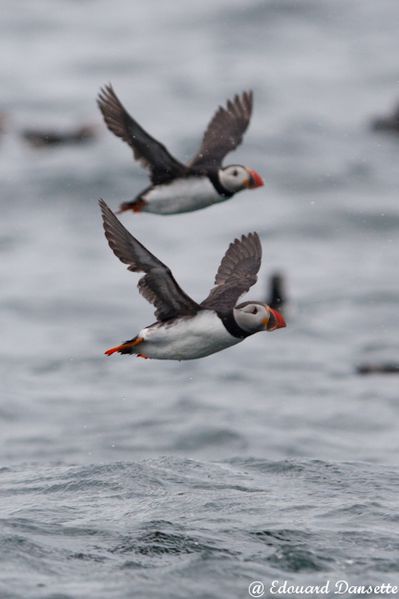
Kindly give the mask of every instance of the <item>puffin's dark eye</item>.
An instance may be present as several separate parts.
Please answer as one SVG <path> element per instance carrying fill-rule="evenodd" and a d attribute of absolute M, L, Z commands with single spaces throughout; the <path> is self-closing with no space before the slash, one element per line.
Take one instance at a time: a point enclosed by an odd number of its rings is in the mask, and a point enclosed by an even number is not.
<path fill-rule="evenodd" d="M 258 313 L 258 309 L 257 307 L 253 307 L 251 310 L 252 315 L 253 314 L 257 314 Z"/>
<path fill-rule="evenodd" d="M 238 175 L 238 171 L 235 169 L 234 169 L 232 174 L 234 175 L 232 176 L 237 176 Z"/>

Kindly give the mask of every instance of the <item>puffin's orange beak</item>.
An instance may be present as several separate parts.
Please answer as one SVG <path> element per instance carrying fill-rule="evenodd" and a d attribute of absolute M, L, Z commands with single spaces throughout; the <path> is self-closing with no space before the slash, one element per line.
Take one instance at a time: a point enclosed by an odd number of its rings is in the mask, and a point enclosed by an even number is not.
<path fill-rule="evenodd" d="M 270 317 L 266 326 L 266 330 L 268 331 L 272 331 L 277 330 L 277 329 L 286 327 L 286 323 L 284 317 L 278 311 L 273 309 L 269 307 Z"/>
<path fill-rule="evenodd" d="M 246 169 L 248 173 L 248 177 L 243 183 L 247 188 L 252 189 L 253 189 L 264 186 L 264 182 L 262 178 L 255 170 L 248 168 L 246 168 Z"/>

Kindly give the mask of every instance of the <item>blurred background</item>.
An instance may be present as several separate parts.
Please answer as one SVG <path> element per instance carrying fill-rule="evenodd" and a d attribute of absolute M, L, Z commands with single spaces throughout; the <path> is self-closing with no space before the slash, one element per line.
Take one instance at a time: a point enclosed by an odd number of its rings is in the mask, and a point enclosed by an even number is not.
<path fill-rule="evenodd" d="M 214 461 L 232 466 L 238 463 L 302 463 L 365 462 L 376 464 L 367 481 L 388 480 L 384 467 L 397 467 L 399 398 L 397 375 L 360 376 L 358 364 L 399 362 L 398 191 L 399 134 L 372 130 L 374 118 L 390 114 L 399 98 L 398 36 L 399 4 L 390 0 L 253 0 L 157 1 L 113 3 L 103 0 L 40 0 L 36 2 L 3 0 L 0 25 L 1 125 L 0 315 L 1 455 L 8 492 L 5 505 L 23 511 L 36 500 L 46 506 L 40 485 L 45 468 L 49 477 L 63 477 L 68 464 L 130 463 L 144 459 L 179 476 L 196 463 L 205 478 L 220 480 Z M 101 196 L 115 209 L 147 185 L 147 174 L 132 159 L 130 149 L 107 130 L 94 103 L 100 87 L 109 81 L 132 116 L 181 160 L 188 160 L 196 152 L 206 125 L 219 104 L 245 89 L 254 89 L 254 114 L 242 146 L 225 161 L 254 167 L 266 180 L 263 189 L 237 195 L 232 201 L 194 213 L 167 217 L 125 214 L 121 221 L 170 268 L 185 291 L 198 301 L 206 297 L 223 253 L 234 236 L 257 229 L 265 249 L 260 278 L 248 297 L 263 301 L 268 295 L 268 277 L 277 270 L 285 275 L 287 328 L 272 334 L 258 335 L 229 350 L 195 362 L 173 363 L 103 355 L 105 349 L 133 336 L 153 319 L 152 307 L 137 293 L 137 279 L 113 255 L 104 239 L 97 202 Z M 85 124 L 93 126 L 93 138 L 83 143 L 36 147 L 22 134 L 28 130 L 73 131 Z M 41 492 L 17 507 L 17 486 L 36 475 Z M 87 588 L 83 596 L 100 596 L 104 586 Z M 257 484 L 267 484 L 261 467 Z M 81 596 L 79 585 L 68 596 Z M 125 465 L 116 478 L 125 479 Z M 351 468 L 338 479 L 351 477 Z"/>

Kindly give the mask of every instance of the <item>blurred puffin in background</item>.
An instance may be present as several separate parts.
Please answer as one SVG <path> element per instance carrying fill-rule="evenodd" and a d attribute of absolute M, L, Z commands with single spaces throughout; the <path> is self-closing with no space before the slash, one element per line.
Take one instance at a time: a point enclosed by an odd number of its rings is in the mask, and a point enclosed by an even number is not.
<path fill-rule="evenodd" d="M 134 158 L 149 170 L 151 185 L 142 191 L 132 200 L 121 204 L 120 211 L 147 212 L 165 215 L 195 211 L 230 199 L 237 193 L 246 189 L 254 189 L 264 185 L 263 179 L 255 170 L 241 165 L 222 166 L 223 158 L 241 143 L 251 117 L 253 105 L 253 93 L 249 91 L 228 101 L 225 108 L 219 107 L 210 122 L 203 137 L 202 144 L 197 154 L 188 164 L 183 164 L 172 156 L 165 146 L 148 134 L 128 113 L 116 95 L 110 84 L 101 89 L 97 101 L 108 129 L 128 144 L 133 151 Z"/>

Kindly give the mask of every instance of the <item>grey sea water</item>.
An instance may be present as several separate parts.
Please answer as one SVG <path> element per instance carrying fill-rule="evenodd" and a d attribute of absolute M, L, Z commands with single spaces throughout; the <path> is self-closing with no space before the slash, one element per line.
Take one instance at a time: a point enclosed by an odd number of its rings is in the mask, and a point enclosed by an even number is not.
<path fill-rule="evenodd" d="M 9 115 L 0 141 L 1 210 L 0 231 L 0 411 L 1 433 L 0 507 L 0 598 L 246 598 L 251 581 L 263 581 L 265 598 L 271 596 L 272 581 L 314 585 L 345 579 L 351 585 L 399 584 L 398 459 L 399 386 L 396 375 L 358 376 L 357 363 L 399 361 L 398 324 L 399 139 L 371 132 L 370 118 L 389 111 L 398 98 L 398 4 L 390 0 L 270 0 L 182 2 L 20 1 L 3 0 L 0 27 L 1 111 Z M 255 112 L 244 143 L 229 160 L 254 167 L 265 177 L 265 187 L 209 209 L 181 216 L 126 215 L 122 222 L 172 269 L 181 286 L 198 301 L 206 296 L 225 248 L 235 236 L 255 229 L 261 234 L 264 256 L 260 279 L 249 297 L 264 299 L 267 278 L 275 269 L 285 273 L 290 302 L 285 330 L 254 337 L 229 350 L 196 362 L 172 363 L 103 356 L 103 351 L 154 321 L 151 307 L 137 294 L 137 276 L 128 272 L 110 251 L 103 236 L 97 203 L 101 196 L 114 208 L 148 184 L 146 174 L 133 162 L 128 148 L 104 129 L 95 104 L 98 88 L 109 80 L 132 115 L 181 159 L 190 159 L 216 106 L 243 89 L 255 90 Z M 87 120 L 99 126 L 97 143 L 36 151 L 25 145 L 17 133 L 25 127 L 68 128 Z"/>

